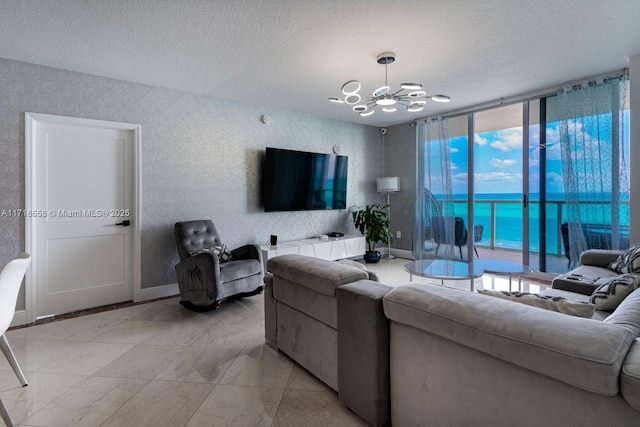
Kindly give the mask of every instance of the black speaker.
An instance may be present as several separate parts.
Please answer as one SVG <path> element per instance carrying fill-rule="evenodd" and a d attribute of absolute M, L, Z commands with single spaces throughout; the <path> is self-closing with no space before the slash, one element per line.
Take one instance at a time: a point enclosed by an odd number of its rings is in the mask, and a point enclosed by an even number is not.
<path fill-rule="evenodd" d="M 270 245 L 272 246 L 276 246 L 277 244 L 277 235 L 271 235 L 270 238 Z"/>

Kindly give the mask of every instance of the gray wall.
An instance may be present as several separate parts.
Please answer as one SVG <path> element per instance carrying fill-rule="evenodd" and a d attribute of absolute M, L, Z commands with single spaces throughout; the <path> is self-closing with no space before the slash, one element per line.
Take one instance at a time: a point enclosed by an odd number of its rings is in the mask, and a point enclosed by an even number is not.
<path fill-rule="evenodd" d="M 400 192 L 391 194 L 391 228 L 394 238 L 392 248 L 411 251 L 412 247 L 413 232 L 415 215 L 416 173 L 416 127 L 410 127 L 408 123 L 389 127 L 384 139 L 384 172 L 386 176 L 398 176 L 400 180 Z M 397 231 L 401 232 L 401 238 L 397 238 Z"/>
<path fill-rule="evenodd" d="M 278 235 L 280 241 L 300 239 L 331 231 L 355 233 L 348 211 L 328 211 L 265 213 L 260 204 L 260 166 L 265 146 L 329 153 L 334 145 L 340 145 L 343 154 L 349 156 L 348 205 L 363 205 L 377 199 L 375 180 L 382 165 L 382 137 L 375 127 L 322 119 L 300 114 L 240 104 L 225 100 L 7 60 L 0 58 L 0 210 L 24 208 L 24 112 L 31 112 L 142 124 L 142 184 L 141 193 L 142 215 L 142 287 L 146 288 L 175 283 L 174 266 L 178 260 L 171 229 L 176 221 L 212 218 L 227 245 L 234 247 L 247 242 L 265 243 L 271 234 Z M 0 217 L 0 268 L 24 249 L 24 218 Z M 271 116 L 271 124 L 265 125 L 259 121 L 262 114 Z"/>

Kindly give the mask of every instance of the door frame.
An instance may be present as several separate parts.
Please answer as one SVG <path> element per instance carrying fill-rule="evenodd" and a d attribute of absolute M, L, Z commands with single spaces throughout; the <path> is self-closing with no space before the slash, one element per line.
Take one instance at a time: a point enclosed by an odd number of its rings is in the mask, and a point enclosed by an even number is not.
<path fill-rule="evenodd" d="M 141 290 L 141 204 L 140 200 L 141 178 L 141 125 L 134 124 L 45 114 L 25 112 L 25 212 L 32 212 L 36 205 L 35 196 L 36 192 L 35 183 L 35 156 L 36 152 L 35 141 L 35 129 L 37 124 L 41 123 L 74 126 L 85 126 L 106 129 L 126 131 L 133 133 L 133 158 L 131 163 L 133 168 L 133 203 L 134 211 L 131 217 L 132 223 L 132 239 L 133 297 L 134 301 L 139 301 Z M 25 277 L 25 309 L 16 311 L 13 324 L 24 324 L 36 321 L 37 306 L 35 285 L 37 284 L 34 268 L 29 268 Z M 38 254 L 31 251 L 36 245 L 38 234 L 35 218 L 25 214 L 25 250 L 32 255 L 32 265 L 36 265 Z"/>

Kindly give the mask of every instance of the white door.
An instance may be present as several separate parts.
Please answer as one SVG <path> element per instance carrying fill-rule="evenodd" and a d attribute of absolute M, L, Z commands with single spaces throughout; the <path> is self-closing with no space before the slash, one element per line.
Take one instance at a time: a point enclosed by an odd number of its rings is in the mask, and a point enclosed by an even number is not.
<path fill-rule="evenodd" d="M 134 293 L 133 265 L 134 261 L 132 223 L 135 217 L 135 184 L 136 130 L 112 123 L 81 119 L 56 120 L 57 116 L 27 115 L 30 122 L 30 143 L 27 164 L 31 177 L 27 195 L 31 202 L 26 205 L 31 208 L 25 212 L 31 233 L 33 258 L 31 288 L 35 298 L 35 314 L 37 318 L 132 300 Z"/>

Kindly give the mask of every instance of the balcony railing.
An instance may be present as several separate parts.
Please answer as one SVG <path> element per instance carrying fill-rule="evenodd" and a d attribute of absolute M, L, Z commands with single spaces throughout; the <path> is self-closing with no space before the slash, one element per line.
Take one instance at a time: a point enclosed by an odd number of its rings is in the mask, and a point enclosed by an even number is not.
<path fill-rule="evenodd" d="M 492 249 L 507 249 L 522 250 L 522 200 L 514 199 L 483 199 L 474 201 L 474 224 L 483 224 L 483 235 L 481 240 L 475 244 Z M 566 202 L 562 200 L 546 200 L 546 254 L 564 256 L 563 244 L 561 230 L 561 223 L 567 222 L 565 206 Z M 530 199 L 529 204 L 529 251 L 534 252 L 539 252 L 539 216 L 539 201 Z M 468 225 L 467 210 L 467 199 L 453 199 L 455 215 L 463 217 Z M 583 205 L 611 205 L 611 201 L 585 201 Z M 628 213 L 628 201 L 620 201 L 620 206 L 625 206 Z M 628 231 L 628 223 L 623 225 Z"/>

